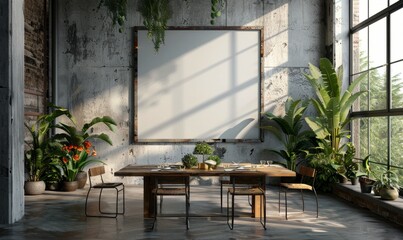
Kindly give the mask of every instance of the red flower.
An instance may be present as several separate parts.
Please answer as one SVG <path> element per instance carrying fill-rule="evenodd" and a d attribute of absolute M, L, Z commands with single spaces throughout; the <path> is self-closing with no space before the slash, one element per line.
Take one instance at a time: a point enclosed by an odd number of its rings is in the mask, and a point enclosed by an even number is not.
<path fill-rule="evenodd" d="M 91 147 L 92 146 L 91 142 L 87 141 L 83 141 L 85 142 L 83 143 L 85 148 L 87 149 Z"/>
<path fill-rule="evenodd" d="M 68 159 L 64 157 L 63 158 L 63 163 L 67 164 L 68 163 Z"/>
<path fill-rule="evenodd" d="M 74 155 L 73 156 L 73 160 L 78 161 L 80 157 L 78 156 L 80 155 L 76 154 Z"/>
<path fill-rule="evenodd" d="M 69 145 L 68 148 L 68 150 L 71 150 L 75 147 L 73 145 Z"/>
<path fill-rule="evenodd" d="M 83 151 L 84 147 L 83 149 L 83 146 L 78 146 L 77 149 L 79 152 Z"/>
<path fill-rule="evenodd" d="M 87 149 L 85 150 L 87 154 L 90 154 L 90 149 Z"/>

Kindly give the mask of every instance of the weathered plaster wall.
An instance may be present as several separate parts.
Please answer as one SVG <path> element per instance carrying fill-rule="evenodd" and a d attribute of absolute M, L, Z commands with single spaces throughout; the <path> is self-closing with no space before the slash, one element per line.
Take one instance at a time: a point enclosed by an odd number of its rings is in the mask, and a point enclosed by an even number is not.
<path fill-rule="evenodd" d="M 24 70 L 24 29 L 23 0 L 9 0 L 0 2 L 0 134 L 0 224 L 9 224 L 19 220 L 23 217 L 24 213 L 24 192 L 23 194 L 24 179 L 23 148 L 24 144 L 23 131 L 24 131 L 23 120 L 24 107 L 23 102 Z"/>
<path fill-rule="evenodd" d="M 118 28 L 113 26 L 104 9 L 96 10 L 99 0 L 85 1 L 76 0 L 66 1 L 59 1 L 57 3 L 57 39 L 56 43 L 57 59 L 57 93 L 57 104 L 67 107 L 72 111 L 80 124 L 96 116 L 109 115 L 117 121 L 118 127 L 115 132 L 110 134 L 115 146 L 97 143 L 98 155 L 106 160 L 109 178 L 113 177 L 113 172 L 128 164 L 142 164 L 179 161 L 183 155 L 193 151 L 194 144 L 132 144 L 132 116 L 133 112 L 132 97 L 133 64 L 132 53 L 133 40 L 132 27 L 142 25 L 142 20 L 136 9 L 137 1 L 129 1 L 126 29 L 123 33 L 118 33 Z M 216 26 L 264 26 L 265 38 L 264 93 L 266 110 L 279 114 L 283 112 L 284 103 L 288 96 L 295 98 L 307 98 L 313 94 L 307 82 L 301 73 L 307 70 L 308 62 L 317 64 L 320 57 L 325 55 L 325 40 L 324 3 L 320 0 L 305 1 L 301 0 L 227 0 L 224 13 L 216 22 Z M 210 26 L 210 1 L 190 0 L 170 0 L 174 15 L 169 22 L 169 26 Z M 237 144 L 219 143 L 214 146 L 225 150 L 224 161 L 257 161 L 264 158 L 272 158 L 262 150 L 268 147 L 275 147 L 279 145 L 268 134 L 264 143 L 252 144 L 241 143 Z M 140 182 L 139 178 L 126 178 L 127 183 Z M 106 130 L 102 128 L 93 131 Z M 254 148 L 252 156 L 249 155 Z"/>

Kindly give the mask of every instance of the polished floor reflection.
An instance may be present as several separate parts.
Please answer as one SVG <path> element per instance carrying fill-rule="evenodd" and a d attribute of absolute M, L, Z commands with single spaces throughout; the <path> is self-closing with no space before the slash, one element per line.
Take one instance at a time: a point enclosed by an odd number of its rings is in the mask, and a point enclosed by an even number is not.
<path fill-rule="evenodd" d="M 369 239 L 403 239 L 403 227 L 387 222 L 382 218 L 364 209 L 357 208 L 331 195 L 319 195 L 319 219 L 315 213 L 315 202 L 312 195 L 306 196 L 306 212 L 301 212 L 300 196 L 296 193 L 289 194 L 289 221 L 285 220 L 283 204 L 281 213 L 278 212 L 278 193 L 276 187 L 269 187 L 267 194 L 267 202 L 268 230 L 264 230 L 257 219 L 252 219 L 247 216 L 249 207 L 247 198 L 241 198 L 236 201 L 238 210 L 234 230 L 230 230 L 226 223 L 226 217 L 220 214 L 219 186 L 191 186 L 191 209 L 190 230 L 186 230 L 184 217 L 173 217 L 169 214 L 185 213 L 184 201 L 177 198 L 164 198 L 163 213 L 164 217 L 159 217 L 155 229 L 150 231 L 152 220 L 143 218 L 142 186 L 126 186 L 126 214 L 115 219 L 97 218 L 86 218 L 84 212 L 85 196 L 87 192 L 87 188 L 73 192 L 56 192 L 48 191 L 41 196 L 25 196 L 25 217 L 20 221 L 12 225 L 0 225 L 0 240 L 43 239 L 186 239 L 322 239 L 330 240 L 335 239 Z M 109 196 L 108 207 L 114 207 L 112 194 L 106 194 Z M 93 207 L 96 200 L 95 194 L 91 203 Z"/>

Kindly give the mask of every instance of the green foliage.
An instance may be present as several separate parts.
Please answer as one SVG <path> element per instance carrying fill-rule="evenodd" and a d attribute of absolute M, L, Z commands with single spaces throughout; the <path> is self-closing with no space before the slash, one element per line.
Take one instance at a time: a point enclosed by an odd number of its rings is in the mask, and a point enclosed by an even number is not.
<path fill-rule="evenodd" d="M 349 137 L 349 132 L 344 129 L 350 121 L 349 112 L 353 103 L 364 91 L 353 92 L 361 80 L 359 79 L 352 82 L 346 90 L 342 93 L 342 83 L 343 69 L 341 65 L 337 71 L 333 67 L 329 59 L 321 58 L 319 68 L 309 63 L 310 74 L 304 74 L 311 84 L 316 93 L 317 99 L 311 99 L 313 105 L 318 113 L 318 117 L 308 117 L 304 119 L 319 139 L 327 139 L 331 145 L 331 148 L 336 150 L 335 153 L 340 147 L 340 143 L 341 139 Z"/>
<path fill-rule="evenodd" d="M 212 160 L 216 162 L 216 166 L 220 164 L 221 164 L 221 158 L 219 156 L 215 155 L 211 155 L 206 159 L 208 160 Z"/>
<path fill-rule="evenodd" d="M 210 20 L 211 25 L 213 25 L 215 24 L 215 20 L 216 18 L 221 16 L 223 8 L 225 7 L 225 1 L 223 0 L 211 0 L 211 12 L 210 17 L 211 15 L 211 22 Z"/>
<path fill-rule="evenodd" d="M 386 170 L 381 176 L 379 180 L 380 180 L 380 183 L 379 188 L 390 188 L 388 189 L 394 188 L 399 189 L 399 180 L 398 175 L 394 172 L 390 170 Z"/>
<path fill-rule="evenodd" d="M 312 159 L 309 161 L 309 165 L 314 168 L 316 169 L 317 173 L 316 177 L 315 186 L 316 190 L 323 192 L 331 192 L 332 190 L 332 185 L 338 181 L 337 173 L 334 167 L 330 164 L 328 160 L 328 156 L 323 153 L 318 153 L 314 155 L 312 155 Z"/>
<path fill-rule="evenodd" d="M 169 4 L 169 0 L 140 0 L 138 6 L 138 10 L 144 19 L 143 22 L 144 26 L 147 28 L 148 32 L 147 36 L 153 41 L 155 50 L 157 53 L 161 44 L 164 44 L 165 38 L 165 31 L 167 27 L 167 21 L 172 17 L 172 12 Z"/>
<path fill-rule="evenodd" d="M 98 162 L 103 163 L 103 162 L 95 158 L 97 154 L 90 140 L 98 139 L 112 145 L 112 142 L 108 135 L 104 133 L 98 134 L 89 133 L 92 126 L 99 124 L 103 124 L 108 127 L 109 130 L 114 131 L 113 126 L 117 126 L 115 122 L 110 116 L 104 116 L 102 117 L 95 117 L 90 122 L 83 124 L 81 129 L 77 127 L 74 121 L 71 121 L 73 125 L 69 125 L 60 122 L 54 125 L 55 128 L 62 130 L 60 133 L 55 134 L 52 138 L 55 142 L 55 151 L 57 156 L 59 156 L 59 161 L 56 167 L 60 170 L 61 174 L 66 181 L 74 181 L 78 172 L 82 170 L 87 165 Z"/>
<path fill-rule="evenodd" d="M 114 26 L 117 22 L 120 27 L 119 28 L 119 32 L 123 32 L 124 28 L 124 24 L 126 20 L 127 10 L 127 0 L 100 0 L 100 1 L 97 8 L 99 10 L 102 6 L 107 8 L 111 15 L 112 20 L 113 24 Z"/>
<path fill-rule="evenodd" d="M 283 117 L 275 115 L 269 112 L 264 113 L 264 117 L 267 119 L 275 122 L 278 127 L 270 126 L 263 126 L 262 128 L 270 132 L 282 143 L 283 147 L 281 150 L 269 149 L 269 151 L 278 155 L 287 161 L 287 167 L 295 172 L 297 159 L 305 155 L 307 150 L 313 146 L 311 140 L 314 135 L 312 131 L 308 130 L 304 131 L 302 129 L 302 117 L 307 107 L 307 102 L 302 102 L 302 100 L 298 100 L 294 101 L 292 98 L 288 98 L 285 105 L 285 109 L 286 113 Z"/>
<path fill-rule="evenodd" d="M 25 123 L 26 128 L 30 133 L 32 138 L 32 142 L 26 142 L 28 149 L 25 151 L 24 156 L 25 169 L 28 176 L 28 181 L 38 181 L 44 179 L 44 174 L 48 169 L 51 163 L 55 157 L 53 149 L 53 143 L 48 136 L 49 130 L 52 126 L 54 120 L 59 117 L 64 115 L 71 118 L 71 114 L 67 111 L 69 110 L 53 105 L 49 106 L 54 109 L 48 114 L 41 115 L 33 125 L 29 125 Z"/>
<path fill-rule="evenodd" d="M 183 165 L 187 168 L 192 168 L 192 167 L 197 165 L 198 163 L 197 157 L 192 154 L 186 154 L 182 159 L 182 161 Z"/>
<path fill-rule="evenodd" d="M 351 145 L 347 145 L 347 149 L 344 153 L 345 145 L 341 145 L 341 140 L 345 140 L 350 138 L 350 132 L 345 129 L 350 121 L 349 114 L 352 104 L 366 91 L 355 91 L 355 89 L 362 79 L 361 77 L 352 82 L 344 92 L 342 86 L 343 69 L 341 65 L 336 71 L 333 67 L 329 59 L 321 58 L 319 68 L 309 63 L 310 74 L 303 74 L 309 81 L 315 92 L 317 98 L 310 100 L 317 112 L 317 117 L 306 117 L 305 119 L 309 127 L 314 131 L 319 142 L 319 147 L 315 150 L 320 152 L 314 157 L 314 166 L 321 168 L 318 164 L 323 164 L 323 174 L 318 169 L 318 179 L 316 183 L 322 186 L 327 190 L 335 180 L 337 173 L 349 177 L 360 175 L 359 165 L 352 160 L 354 156 L 354 152 Z"/>
<path fill-rule="evenodd" d="M 209 155 L 213 154 L 213 149 L 208 143 L 204 142 L 198 142 L 200 143 L 196 143 L 195 148 L 193 152 L 193 154 Z"/>

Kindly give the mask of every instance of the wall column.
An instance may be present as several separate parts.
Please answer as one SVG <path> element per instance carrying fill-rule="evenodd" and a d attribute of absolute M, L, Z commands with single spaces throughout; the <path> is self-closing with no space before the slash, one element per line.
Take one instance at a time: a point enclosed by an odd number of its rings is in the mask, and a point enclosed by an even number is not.
<path fill-rule="evenodd" d="M 9 224 L 19 220 L 24 216 L 24 163 L 23 159 L 24 137 L 24 124 L 23 126 L 24 114 L 23 102 L 24 94 L 23 90 L 24 84 L 24 27 L 23 0 L 8 0 L 0 2 L 0 134 L 0 224 Z"/>

